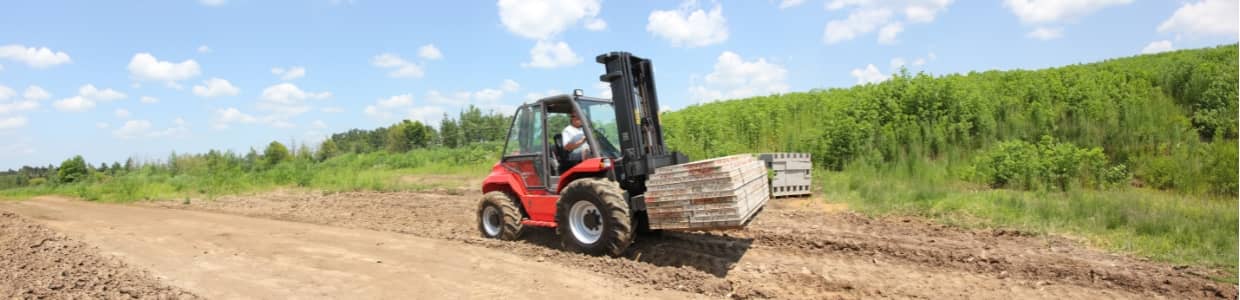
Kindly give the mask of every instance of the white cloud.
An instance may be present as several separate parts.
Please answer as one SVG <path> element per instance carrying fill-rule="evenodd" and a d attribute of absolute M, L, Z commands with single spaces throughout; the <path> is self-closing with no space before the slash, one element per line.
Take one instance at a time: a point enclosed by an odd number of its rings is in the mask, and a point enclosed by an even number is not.
<path fill-rule="evenodd" d="M 898 34 L 902 32 L 904 28 L 902 23 L 898 22 L 893 22 L 895 23 L 890 23 L 884 26 L 879 30 L 878 41 L 881 44 L 894 44 L 898 41 L 896 39 Z"/>
<path fill-rule="evenodd" d="M 675 47 L 699 47 L 722 43 L 728 39 L 729 35 L 726 20 L 722 14 L 721 4 L 717 4 L 708 12 L 701 9 L 692 10 L 696 5 L 695 1 L 688 1 L 676 10 L 655 10 L 649 15 L 646 30 L 658 37 L 668 41 Z"/>
<path fill-rule="evenodd" d="M 27 87 L 23 93 L 23 97 L 28 100 L 38 101 L 47 99 L 51 97 L 51 94 L 47 91 L 40 87 L 32 85 Z M 4 97 L 0 97 L 1 100 Z"/>
<path fill-rule="evenodd" d="M 523 67 L 544 68 L 556 68 L 576 65 L 582 61 L 564 41 L 554 43 L 543 41 L 538 41 L 534 47 L 530 50 L 531 61 L 522 64 Z"/>
<path fill-rule="evenodd" d="M 271 69 L 271 74 L 279 76 L 283 80 L 288 81 L 300 78 L 306 76 L 306 68 L 299 66 L 293 66 L 286 69 L 281 67 L 275 67 Z"/>
<path fill-rule="evenodd" d="M 420 66 L 414 63 L 408 61 L 395 54 L 389 53 L 383 53 L 372 58 L 372 65 L 380 68 L 393 69 L 387 74 L 391 77 L 396 78 L 408 78 L 406 77 L 421 78 L 424 76 L 424 72 Z"/>
<path fill-rule="evenodd" d="M 14 129 L 21 128 L 27 125 L 28 121 L 26 117 L 22 116 L 15 116 L 9 117 L 0 118 L 0 130 Z"/>
<path fill-rule="evenodd" d="M 496 89 L 487 88 L 474 92 L 472 95 L 473 98 L 482 101 L 497 101 L 501 99 L 504 94 L 504 92 L 500 90 Z"/>
<path fill-rule="evenodd" d="M 9 44 L 11 45 L 0 46 L 0 58 L 8 59 L 24 63 L 35 68 L 43 68 L 72 62 L 70 56 L 64 52 L 57 52 L 45 47 L 37 48 L 32 47 L 28 48 L 23 45 L 17 44 Z"/>
<path fill-rule="evenodd" d="M 316 120 L 311 123 L 311 127 L 313 128 L 320 129 L 324 129 L 328 127 L 326 123 L 324 121 L 320 120 Z"/>
<path fill-rule="evenodd" d="M 906 65 L 906 61 L 901 57 L 896 57 L 890 60 L 890 68 L 893 70 L 897 70 Z"/>
<path fill-rule="evenodd" d="M 123 99 L 127 97 L 126 95 L 112 89 L 108 88 L 101 90 L 97 88 L 92 84 L 87 84 L 79 88 L 79 95 L 94 100 L 108 102 L 115 100 Z"/>
<path fill-rule="evenodd" d="M 509 79 L 505 79 L 502 84 L 500 89 L 506 92 L 514 92 L 520 89 L 520 84 L 513 80 Z"/>
<path fill-rule="evenodd" d="M 369 105 L 363 109 L 363 113 L 368 116 L 385 120 L 389 120 L 395 118 L 405 118 L 420 121 L 426 124 L 437 124 L 442 118 L 444 110 L 437 106 L 425 105 L 419 106 L 415 106 L 414 99 L 412 94 L 404 94 L 400 95 L 378 99 L 375 104 Z M 431 91 L 437 94 L 439 92 Z"/>
<path fill-rule="evenodd" d="M 35 100 L 26 99 L 26 100 L 7 102 L 9 101 L 0 101 L 0 115 L 24 111 L 32 110 L 38 108 L 40 105 L 39 101 Z"/>
<path fill-rule="evenodd" d="M 1170 51 L 1174 50 L 1174 48 L 1171 41 L 1167 40 L 1162 40 L 1150 43 L 1142 49 L 1142 54 L 1150 54 Z"/>
<path fill-rule="evenodd" d="M 879 69 L 872 64 L 868 64 L 864 69 L 853 69 L 850 74 L 858 80 L 857 84 L 861 84 L 876 83 L 881 82 L 886 80 L 890 77 L 881 73 Z"/>
<path fill-rule="evenodd" d="M 590 19 L 586 21 L 585 26 L 586 29 L 592 31 L 601 31 L 607 29 L 607 24 L 604 20 L 600 19 Z"/>
<path fill-rule="evenodd" d="M 1240 11 L 1240 1 L 1232 0 L 1205 0 L 1194 3 L 1187 3 L 1177 9 L 1173 15 L 1158 26 L 1158 32 L 1171 32 L 1182 33 L 1195 36 L 1212 35 L 1236 37 L 1240 29 L 1237 12 Z"/>
<path fill-rule="evenodd" d="M 438 60 L 443 58 L 442 52 L 433 44 L 428 44 L 420 47 L 418 53 L 419 57 L 429 60 Z"/>
<path fill-rule="evenodd" d="M 227 0 L 199 0 L 199 3 L 206 6 L 216 7 L 221 6 L 227 3 Z"/>
<path fill-rule="evenodd" d="M 274 126 L 291 125 L 286 119 L 302 114 L 310 110 L 311 106 L 305 102 L 308 100 L 317 100 L 330 98 L 333 95 L 329 92 L 307 92 L 302 90 L 294 84 L 288 83 L 275 84 L 264 89 L 260 97 L 260 102 L 256 105 L 259 110 L 270 112 L 270 116 L 265 117 L 264 122 Z"/>
<path fill-rule="evenodd" d="M 827 3 L 826 9 L 832 11 L 844 9 L 851 9 L 847 17 L 843 19 L 834 19 L 828 22 L 824 29 L 823 40 L 827 44 L 833 44 L 854 39 L 878 30 L 878 42 L 882 44 L 892 44 L 896 42 L 898 35 L 904 31 L 907 25 L 933 22 L 939 14 L 946 10 L 955 0 L 835 0 Z"/>
<path fill-rule="evenodd" d="M 320 109 L 321 112 L 328 113 L 339 113 L 344 112 L 344 109 L 339 107 L 324 107 Z"/>
<path fill-rule="evenodd" d="M 790 86 L 786 83 L 787 71 L 783 66 L 768 62 L 763 57 L 750 61 L 746 61 L 739 55 L 730 51 L 725 51 L 718 57 L 713 71 L 705 76 L 703 82 L 691 84 L 690 91 L 691 98 L 696 101 L 702 102 L 726 99 L 734 99 L 788 92 Z"/>
<path fill-rule="evenodd" d="M 95 126 L 97 127 L 95 128 L 104 129 L 110 127 L 110 124 L 109 124 L 105 122 L 96 122 Z"/>
<path fill-rule="evenodd" d="M 824 42 L 828 44 L 833 44 L 853 39 L 859 36 L 873 31 L 890 20 L 892 14 L 890 10 L 884 9 L 878 9 L 874 10 L 863 10 L 851 13 L 846 20 L 833 20 L 828 22 L 824 30 Z"/>
<path fill-rule="evenodd" d="M 61 111 L 74 112 L 81 112 L 95 108 L 95 101 L 81 96 L 72 97 L 60 100 L 53 103 L 53 107 Z"/>
<path fill-rule="evenodd" d="M 173 126 L 162 130 L 152 130 L 153 126 L 151 122 L 147 120 L 128 120 L 120 127 L 112 131 L 114 136 L 121 139 L 148 138 L 156 138 L 174 136 L 183 136 L 188 132 L 187 123 L 181 118 L 176 118 L 173 123 Z"/>
<path fill-rule="evenodd" d="M 781 0 L 779 7 L 780 9 L 784 9 L 798 6 L 804 3 L 804 0 Z"/>
<path fill-rule="evenodd" d="M 216 110 L 214 114 L 213 122 L 213 127 L 220 129 L 228 128 L 232 123 L 249 124 L 259 122 L 258 118 L 240 111 L 239 109 L 230 106 L 229 108 Z"/>
<path fill-rule="evenodd" d="M 150 104 L 158 103 L 160 99 L 153 97 L 147 96 L 143 96 L 139 98 L 141 103 Z"/>
<path fill-rule="evenodd" d="M 228 81 L 220 78 L 211 78 L 206 81 L 205 79 L 201 85 L 195 85 L 191 91 L 196 95 L 205 98 L 210 98 L 226 96 L 235 96 L 239 94 L 240 90 Z"/>
<path fill-rule="evenodd" d="M 1129 4 L 1133 0 L 1004 0 L 1005 5 L 1023 22 L 1029 24 L 1042 24 L 1069 21 L 1086 16 L 1102 9 L 1112 6 Z"/>
<path fill-rule="evenodd" d="M 426 97 L 427 100 L 433 103 L 445 105 L 464 105 L 469 103 L 472 92 L 458 92 L 450 95 L 442 93 L 437 90 L 428 90 Z"/>
<path fill-rule="evenodd" d="M 0 100 L 6 100 L 16 95 L 16 91 L 6 86 L 0 85 Z"/>
<path fill-rule="evenodd" d="M 600 0 L 499 0 L 497 4 L 501 21 L 507 30 L 521 37 L 538 40 L 547 40 L 552 38 L 582 20 L 594 20 L 600 12 Z M 597 28 L 597 24 L 586 23 L 587 27 L 593 27 Z"/>
<path fill-rule="evenodd" d="M 433 124 L 437 127 L 446 112 L 442 108 L 435 106 L 420 106 L 411 108 L 407 112 L 407 118 L 411 120 L 421 121 L 424 124 L 429 125 Z"/>
<path fill-rule="evenodd" d="M 124 119 L 128 118 L 132 115 L 131 114 L 128 110 L 121 108 L 119 108 L 113 111 L 116 117 Z"/>
<path fill-rule="evenodd" d="M 206 45 L 201 45 L 196 49 L 198 53 L 210 53 L 211 51 L 211 49 Z"/>
<path fill-rule="evenodd" d="M 1042 27 L 1037 27 L 1032 31 L 1026 34 L 1026 37 L 1042 40 L 1049 40 L 1056 39 L 1062 36 L 1062 28 Z"/>
<path fill-rule="evenodd" d="M 161 81 L 173 84 L 177 81 L 192 78 L 200 74 L 200 68 L 197 62 L 192 59 L 186 60 L 179 63 L 175 63 L 167 61 L 160 61 L 150 53 L 143 52 L 135 54 L 128 65 L 128 69 L 132 77 L 139 80 Z"/>

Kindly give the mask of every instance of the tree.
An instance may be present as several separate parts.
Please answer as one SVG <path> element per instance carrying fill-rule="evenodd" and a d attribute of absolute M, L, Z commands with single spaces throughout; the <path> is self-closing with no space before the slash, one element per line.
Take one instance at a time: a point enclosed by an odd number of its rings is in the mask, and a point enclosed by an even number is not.
<path fill-rule="evenodd" d="M 317 157 L 318 161 L 324 161 L 339 154 L 339 150 L 336 144 L 333 139 L 326 139 L 320 146 L 317 153 Z"/>
<path fill-rule="evenodd" d="M 77 182 L 83 180 L 87 177 L 89 171 L 86 163 L 80 155 L 77 155 L 72 158 L 65 160 L 60 166 L 57 173 L 57 178 L 59 182 L 68 183 Z"/>
<path fill-rule="evenodd" d="M 453 148 L 460 146 L 460 141 L 459 128 L 456 121 L 448 117 L 446 113 L 445 113 L 442 120 L 441 119 L 440 130 L 441 144 L 446 147 Z"/>
<path fill-rule="evenodd" d="M 114 162 L 111 167 L 111 170 L 112 174 L 116 174 L 116 173 L 121 171 L 122 169 L 122 168 L 119 162 Z"/>
<path fill-rule="evenodd" d="M 298 148 L 296 155 L 298 160 L 309 161 L 314 160 L 313 153 L 310 149 L 306 144 L 302 143 Z"/>
<path fill-rule="evenodd" d="M 412 147 L 408 138 L 409 126 L 407 120 L 403 122 L 395 124 L 388 128 L 386 132 L 385 149 L 390 152 L 397 153 L 401 153 L 409 151 Z"/>
<path fill-rule="evenodd" d="M 272 167 L 282 162 L 290 160 L 291 156 L 287 147 L 276 141 L 272 141 L 263 152 L 262 161 L 265 167 Z"/>

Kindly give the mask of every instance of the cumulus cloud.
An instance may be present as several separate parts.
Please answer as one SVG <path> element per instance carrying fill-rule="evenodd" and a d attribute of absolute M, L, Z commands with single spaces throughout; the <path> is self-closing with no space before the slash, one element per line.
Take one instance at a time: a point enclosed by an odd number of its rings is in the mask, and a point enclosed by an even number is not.
<path fill-rule="evenodd" d="M 438 60 L 443 58 L 442 52 L 433 44 L 428 44 L 420 47 L 418 53 L 419 57 L 429 60 Z"/>
<path fill-rule="evenodd" d="M 13 116 L 11 117 L 0 117 L 0 130 L 5 130 L 21 128 L 27 125 L 28 121 L 26 117 L 22 116 Z"/>
<path fill-rule="evenodd" d="M 414 63 L 408 61 L 396 54 L 388 53 L 383 53 L 372 58 L 371 63 L 377 67 L 392 70 L 387 74 L 391 77 L 396 78 L 406 78 L 410 77 L 417 78 L 421 78 L 425 75 L 422 67 Z"/>
<path fill-rule="evenodd" d="M 143 96 L 139 98 L 141 103 L 150 104 L 158 103 L 160 99 L 153 97 L 147 96 Z"/>
<path fill-rule="evenodd" d="M 506 92 L 514 92 L 520 89 L 520 84 L 517 82 L 511 79 L 506 79 L 502 82 L 501 86 L 501 90 L 505 91 Z"/>
<path fill-rule="evenodd" d="M 1240 2 L 1233 0 L 1205 0 L 1193 3 L 1187 3 L 1177 9 L 1171 17 L 1160 24 L 1157 29 L 1160 32 L 1170 32 L 1186 34 L 1193 36 L 1203 36 L 1210 35 L 1236 37 L 1240 29 L 1237 12 L 1240 8 Z"/>
<path fill-rule="evenodd" d="M 32 85 L 27 87 L 24 92 L 23 97 L 28 100 L 33 100 L 38 101 L 47 99 L 51 97 L 50 93 L 41 87 Z"/>
<path fill-rule="evenodd" d="M 1142 49 L 1141 54 L 1150 54 L 1170 51 L 1174 50 L 1174 48 L 1171 41 L 1167 40 L 1163 40 L 1159 41 L 1155 41 L 1150 43 Z"/>
<path fill-rule="evenodd" d="M 1133 0 L 1005 0 L 1003 4 L 1025 24 L 1035 26 L 1035 29 L 1027 33 L 1025 37 L 1042 40 L 1049 40 L 1058 38 L 1063 35 L 1062 23 L 1074 21 L 1109 7 L 1129 4 Z"/>
<path fill-rule="evenodd" d="M 273 68 L 269 71 L 274 75 L 279 76 L 283 80 L 288 81 L 300 78 L 306 76 L 306 68 L 299 66 L 293 66 L 288 68 L 276 67 Z"/>
<path fill-rule="evenodd" d="M 221 6 L 227 3 L 227 0 L 199 0 L 199 3 L 205 6 L 216 7 Z"/>
<path fill-rule="evenodd" d="M 699 82 L 691 84 L 690 93 L 692 99 L 699 102 L 704 102 L 725 99 L 734 99 L 788 92 L 789 86 L 786 82 L 787 71 L 783 66 L 769 62 L 764 58 L 748 61 L 744 60 L 740 55 L 730 51 L 725 51 L 719 56 L 712 72 L 708 74 Z"/>
<path fill-rule="evenodd" d="M 553 42 L 539 41 L 530 51 L 531 61 L 522 64 L 523 67 L 542 68 L 554 68 L 565 67 L 575 65 L 583 61 L 565 42 Z"/>
<path fill-rule="evenodd" d="M 607 24 L 604 20 L 600 19 L 590 19 L 585 22 L 585 29 L 592 31 L 601 31 L 607 29 Z"/>
<path fill-rule="evenodd" d="M 164 137 L 183 136 L 188 133 L 188 124 L 181 118 L 177 118 L 173 121 L 173 125 L 167 128 L 157 130 L 153 129 L 153 124 L 147 120 L 128 120 L 120 127 L 112 131 L 114 136 L 121 139 L 148 138 L 157 138 Z"/>
<path fill-rule="evenodd" d="M 882 74 L 878 68 L 872 64 L 868 64 L 864 69 L 853 69 L 850 74 L 857 79 L 857 84 L 878 83 L 887 80 L 890 76 Z"/>
<path fill-rule="evenodd" d="M 600 11 L 600 0 L 499 0 L 497 4 L 501 22 L 508 31 L 522 37 L 537 40 L 549 40 L 570 27 L 584 20 L 588 29 L 595 30 L 600 30 L 606 26 L 601 20 L 595 21 Z"/>
<path fill-rule="evenodd" d="M 122 108 L 114 109 L 114 113 L 116 117 L 121 118 L 123 119 L 128 118 L 132 115 L 131 114 L 128 110 Z"/>
<path fill-rule="evenodd" d="M 781 0 L 779 6 L 780 9 L 784 9 L 798 6 L 804 3 L 804 0 Z"/>
<path fill-rule="evenodd" d="M 195 77 L 201 73 L 199 64 L 195 61 L 190 59 L 177 63 L 159 60 L 151 54 L 143 52 L 135 54 L 128 65 L 128 69 L 132 77 L 139 80 L 159 81 L 173 84 L 178 81 Z"/>
<path fill-rule="evenodd" d="M 31 67 L 38 68 L 45 68 L 58 65 L 72 62 L 70 56 L 64 52 L 54 51 L 48 48 L 44 47 L 37 48 L 33 47 L 28 47 L 18 44 L 12 44 L 8 45 L 0 46 L 0 58 L 2 58 L 24 63 Z"/>
<path fill-rule="evenodd" d="M 954 0 L 905 0 L 901 1 L 883 0 L 835 0 L 827 3 L 826 9 L 830 11 L 849 10 L 847 17 L 840 19 L 831 19 L 824 28 L 823 42 L 827 44 L 834 44 L 854 39 L 878 31 L 878 42 L 882 44 L 894 44 L 898 39 L 898 35 L 904 31 L 908 25 L 933 22 L 939 14 L 947 10 Z"/>
<path fill-rule="evenodd" d="M 239 94 L 240 89 L 232 85 L 229 81 L 219 78 L 210 78 L 210 79 L 203 81 L 201 85 L 196 85 L 192 88 L 192 92 L 199 97 L 208 98 L 227 96 L 235 96 Z"/>
<path fill-rule="evenodd" d="M 363 113 L 371 117 L 387 120 L 395 118 L 401 118 L 420 121 L 426 124 L 439 124 L 445 111 L 441 107 L 430 105 L 415 105 L 413 94 L 403 94 L 401 95 L 378 99 L 374 104 L 366 106 L 363 110 Z"/>
<path fill-rule="evenodd" d="M 658 10 L 652 11 L 648 18 L 647 31 L 658 37 L 668 41 L 675 47 L 699 47 L 722 43 L 728 39 L 729 34 L 726 20 L 722 13 L 722 6 L 718 3 L 708 12 L 696 7 L 696 1 L 687 1 L 677 10 Z"/>
<path fill-rule="evenodd" d="M 99 89 L 92 84 L 86 84 L 79 88 L 78 95 L 60 100 L 53 103 L 53 107 L 59 110 L 69 112 L 83 112 L 94 108 L 97 102 L 107 102 L 127 98 L 125 94 L 109 88 Z"/>
<path fill-rule="evenodd" d="M 195 50 L 199 53 L 203 53 L 203 54 L 212 52 L 211 51 L 211 49 L 206 45 L 201 45 Z"/>
<path fill-rule="evenodd" d="M 217 129 L 224 129 L 230 127 L 230 125 L 235 123 L 246 124 L 257 123 L 259 119 L 249 114 L 245 113 L 234 107 L 230 107 L 223 109 L 219 109 L 214 112 L 213 121 L 213 127 Z"/>

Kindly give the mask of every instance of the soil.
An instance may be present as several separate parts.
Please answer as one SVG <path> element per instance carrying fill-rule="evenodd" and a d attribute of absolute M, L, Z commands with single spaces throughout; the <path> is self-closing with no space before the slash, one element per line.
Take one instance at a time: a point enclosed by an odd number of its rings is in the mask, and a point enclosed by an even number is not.
<path fill-rule="evenodd" d="M 110 231 L 101 226 L 125 227 L 128 235 L 152 237 L 130 240 L 125 244 L 157 244 L 194 230 L 255 237 L 346 231 L 381 244 L 401 243 L 408 247 L 428 246 L 440 250 L 439 260 L 428 262 L 419 257 L 395 256 L 384 258 L 446 280 L 438 285 L 487 282 L 518 297 L 591 295 L 584 289 L 613 297 L 632 295 L 656 298 L 706 297 L 819 299 L 828 298 L 1043 298 L 1172 298 L 1237 298 L 1237 286 L 1208 279 L 1225 276 L 1217 271 L 1153 262 L 1097 250 L 1067 238 L 1004 230 L 968 230 L 911 218 L 869 218 L 817 200 L 775 198 L 747 229 L 713 232 L 667 232 L 639 237 L 622 258 L 596 257 L 561 251 L 559 239 L 550 229 L 526 228 L 520 241 L 506 242 L 479 238 L 475 209 L 481 196 L 476 190 L 456 189 L 427 192 L 361 192 L 329 193 L 287 190 L 206 200 L 145 202 L 135 205 L 102 205 L 58 199 L 40 199 L 1 207 L 44 221 L 39 215 L 55 215 L 76 220 L 44 220 L 56 229 L 90 236 Z M 89 240 L 135 260 L 146 254 L 188 270 L 205 269 L 191 249 L 150 246 L 169 255 L 132 249 L 100 239 Z M 250 249 L 261 245 L 215 241 L 211 249 L 262 262 L 289 260 L 296 262 L 325 264 L 339 258 L 295 251 L 265 261 Z M 310 291 L 334 289 L 340 293 L 317 294 L 289 289 L 288 293 L 258 295 L 303 297 L 384 296 L 346 289 L 348 280 L 318 281 Z M 338 235 L 318 238 L 289 238 L 281 248 L 347 247 Z M 273 275 L 271 286 L 298 287 L 298 283 L 313 280 L 313 270 L 289 269 Z M 149 268 L 172 279 L 172 283 L 197 292 L 207 285 L 201 278 L 164 270 L 153 262 Z M 477 267 L 437 268 L 431 263 L 467 265 L 476 256 L 498 257 L 483 274 L 453 273 Z M 330 270 L 357 277 L 409 278 L 411 273 L 377 273 L 374 269 L 341 267 Z M 236 282 L 215 287 L 238 294 L 201 294 L 207 297 L 253 295 Z M 263 279 L 262 267 L 240 265 L 225 271 L 247 273 Z M 432 294 L 473 298 L 490 295 L 484 285 L 478 292 Z M 506 277 L 520 284 L 504 286 L 494 282 Z M 377 292 L 397 287 L 369 284 Z M 197 220 L 191 225 L 178 225 L 172 220 Z M 135 216 L 151 215 L 151 221 L 134 221 Z M 363 257 L 380 256 L 352 248 Z"/>
<path fill-rule="evenodd" d="M 184 290 L 168 285 L 149 273 L 129 265 L 114 257 L 102 253 L 97 249 L 63 235 L 35 222 L 6 211 L 0 211 L 0 298 L 7 299 L 77 298 L 102 299 L 149 298 L 172 299 L 198 299 L 199 297 Z"/>

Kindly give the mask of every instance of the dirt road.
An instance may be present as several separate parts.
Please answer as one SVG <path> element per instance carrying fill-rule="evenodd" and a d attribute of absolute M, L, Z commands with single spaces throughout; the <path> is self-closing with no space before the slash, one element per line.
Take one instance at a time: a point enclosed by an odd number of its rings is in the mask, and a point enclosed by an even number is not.
<path fill-rule="evenodd" d="M 243 298 L 467 298 L 557 298 L 578 296 L 602 299 L 642 296 L 665 298 L 683 298 L 691 295 L 668 291 L 644 291 L 639 288 L 630 288 L 585 270 L 576 270 L 553 264 L 539 263 L 493 249 L 388 232 L 343 228 L 213 213 L 101 204 L 53 198 L 44 198 L 2 207 L 44 223 L 50 227 L 86 242 L 167 279 L 169 283 L 208 298 L 232 299 Z"/>
<path fill-rule="evenodd" d="M 682 298 L 690 296 L 753 298 L 1073 298 L 1236 298 L 1236 286 L 1210 281 L 1218 272 L 1150 262 L 1095 250 L 1067 239 L 999 230 L 964 230 L 915 219 L 872 219 L 803 199 L 775 200 L 749 228 L 733 232 L 673 233 L 639 238 L 623 258 L 590 257 L 558 250 L 558 238 L 548 230 L 527 230 L 520 242 L 505 242 L 479 239 L 475 227 L 476 192 L 464 189 L 426 193 L 323 193 L 303 191 L 282 191 L 209 200 L 150 202 L 135 207 L 43 199 L 0 206 L 67 232 L 167 279 L 172 284 L 210 298 L 239 296 L 382 297 L 416 289 L 424 294 L 473 298 L 489 296 L 581 296 Z"/>

